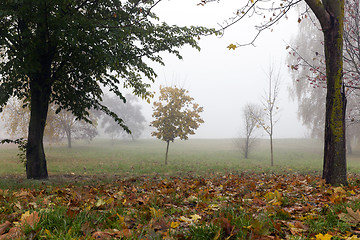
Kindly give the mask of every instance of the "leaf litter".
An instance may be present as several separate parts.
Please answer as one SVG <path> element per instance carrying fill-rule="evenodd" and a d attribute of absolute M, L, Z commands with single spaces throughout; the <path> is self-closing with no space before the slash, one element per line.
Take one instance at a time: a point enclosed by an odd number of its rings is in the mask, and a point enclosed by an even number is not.
<path fill-rule="evenodd" d="M 62 185 L 44 183 L 35 188 L 0 189 L 0 239 L 57 239 L 67 235 L 71 239 L 360 239 L 360 181 L 357 176 L 350 177 L 349 186 L 333 187 L 325 184 L 323 180 L 316 176 L 293 173 L 280 174 L 243 172 L 236 174 L 214 174 L 207 176 L 142 176 L 125 178 L 115 177 L 110 181 L 95 183 L 96 181 L 77 183 L 68 182 Z M 61 221 L 64 226 L 60 229 L 57 221 Z"/>

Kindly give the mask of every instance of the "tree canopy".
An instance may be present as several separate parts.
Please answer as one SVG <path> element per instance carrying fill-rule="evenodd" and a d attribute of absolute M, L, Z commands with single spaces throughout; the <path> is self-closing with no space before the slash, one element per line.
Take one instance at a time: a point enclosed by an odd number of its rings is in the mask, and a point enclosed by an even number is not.
<path fill-rule="evenodd" d="M 154 82 L 156 75 L 154 71 L 148 64 L 149 60 L 163 64 L 162 59 L 159 53 L 165 51 L 180 57 L 179 47 L 187 44 L 199 50 L 196 40 L 199 35 L 211 33 L 213 31 L 202 27 L 184 27 L 170 26 L 165 23 L 161 23 L 151 9 L 160 1 L 144 0 L 131 0 L 127 1 L 115 0 L 6 0 L 0 2 L 0 43 L 1 55 L 0 70 L 1 74 L 0 83 L 0 111 L 7 102 L 13 96 L 25 101 L 31 108 L 27 149 L 27 178 L 47 178 L 46 161 L 42 141 L 49 103 L 55 103 L 58 107 L 57 112 L 63 109 L 70 111 L 79 119 L 89 120 L 89 110 L 93 109 L 102 111 L 114 118 L 124 129 L 128 130 L 122 119 L 101 103 L 103 91 L 101 87 L 106 87 L 117 96 L 126 101 L 118 87 L 131 88 L 134 94 L 143 98 L 147 98 L 152 95 L 147 89 L 150 85 L 143 80 L 144 76 Z"/>

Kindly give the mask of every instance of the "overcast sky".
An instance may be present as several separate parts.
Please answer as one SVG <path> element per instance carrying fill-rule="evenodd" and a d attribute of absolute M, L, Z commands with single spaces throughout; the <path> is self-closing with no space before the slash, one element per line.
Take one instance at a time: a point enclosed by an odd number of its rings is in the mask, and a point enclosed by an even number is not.
<path fill-rule="evenodd" d="M 285 60 L 288 53 L 285 48 L 297 32 L 298 24 L 298 14 L 294 10 L 288 14 L 288 19 L 282 19 L 279 24 L 273 27 L 273 31 L 268 30 L 262 33 L 255 43 L 256 47 L 250 46 L 230 50 L 226 47 L 232 43 L 246 43 L 251 41 L 256 32 L 254 25 L 259 22 L 254 18 L 248 18 L 227 29 L 222 37 L 214 36 L 202 37 L 200 41 L 201 52 L 187 46 L 180 49 L 184 60 L 179 60 L 174 56 L 167 54 L 162 54 L 166 66 L 160 66 L 156 64 L 151 64 L 159 75 L 151 90 L 159 91 L 159 85 L 168 86 L 176 85 L 188 89 L 197 103 L 204 107 L 202 117 L 205 121 L 191 138 L 238 138 L 243 127 L 242 116 L 242 108 L 248 103 L 260 104 L 261 98 L 268 87 L 268 79 L 266 75 L 271 64 L 281 70 L 282 80 L 278 105 L 280 109 L 279 120 L 275 127 L 274 138 L 301 138 L 306 136 L 306 130 L 298 120 L 297 115 L 297 103 L 290 100 L 288 91 L 291 81 Z M 232 0 L 222 0 L 209 3 L 204 6 L 198 6 L 199 0 L 162 0 L 154 9 L 161 21 L 180 26 L 187 26 L 194 25 L 219 28 L 219 24 L 233 15 L 244 1 Z M 152 105 L 142 102 L 143 112 L 149 123 L 152 119 Z M 145 137 L 150 137 L 149 131 Z M 155 95 L 153 102 L 159 95 Z M 263 137 L 268 137 L 264 133 Z"/>
<path fill-rule="evenodd" d="M 157 92 L 160 84 L 170 86 L 175 85 L 184 87 L 190 91 L 190 95 L 205 109 L 202 115 L 205 122 L 196 132 L 195 138 L 229 138 L 238 137 L 242 128 L 242 107 L 248 103 L 256 103 L 260 104 L 261 98 L 268 87 L 268 79 L 266 75 L 270 65 L 281 70 L 281 83 L 280 96 L 278 100 L 278 105 L 280 109 L 279 120 L 275 128 L 274 137 L 279 138 L 300 138 L 306 136 L 306 130 L 298 120 L 297 115 L 297 103 L 290 100 L 288 91 L 291 81 L 287 68 L 286 59 L 287 52 L 285 48 L 297 32 L 298 24 L 296 10 L 288 13 L 288 19 L 282 19 L 281 23 L 273 27 L 273 31 L 266 31 L 261 34 L 255 43 L 256 47 L 250 46 L 238 48 L 234 51 L 227 48 L 230 43 L 245 43 L 250 41 L 256 33 L 254 24 L 259 22 L 254 18 L 248 18 L 227 29 L 222 37 L 211 36 L 202 38 L 200 42 L 201 52 L 187 47 L 182 48 L 181 53 L 184 59 L 179 61 L 175 56 L 164 54 L 165 66 L 153 65 L 159 77 L 154 85 L 153 90 Z M 197 6 L 198 0 L 163 0 L 154 10 L 163 22 L 182 26 L 187 25 L 198 25 L 218 28 L 218 24 L 232 16 L 241 5 L 243 1 L 233 0 L 225 0 L 209 3 L 204 6 Z M 144 104 L 143 110 L 147 119 L 151 122 L 151 105 Z"/>

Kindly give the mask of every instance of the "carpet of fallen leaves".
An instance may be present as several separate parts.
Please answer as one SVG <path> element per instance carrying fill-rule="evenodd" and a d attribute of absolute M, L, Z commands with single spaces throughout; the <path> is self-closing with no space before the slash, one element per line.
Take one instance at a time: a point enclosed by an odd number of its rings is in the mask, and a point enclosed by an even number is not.
<path fill-rule="evenodd" d="M 356 177 L 350 177 L 349 186 L 336 187 L 328 186 L 319 177 L 294 173 L 280 174 L 256 174 L 243 172 L 239 174 L 213 175 L 207 177 L 193 176 L 184 177 L 144 176 L 125 178 L 115 178 L 110 182 L 96 184 L 83 182 L 58 185 L 45 182 L 35 188 L 7 189 L 0 189 L 0 240 L 7 239 L 216 239 L 360 239 L 360 202 L 360 180 Z"/>

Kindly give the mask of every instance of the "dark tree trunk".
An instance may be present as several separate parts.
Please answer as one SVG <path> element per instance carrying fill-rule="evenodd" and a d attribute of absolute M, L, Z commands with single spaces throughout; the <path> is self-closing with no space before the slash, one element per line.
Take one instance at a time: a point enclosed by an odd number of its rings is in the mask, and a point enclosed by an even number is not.
<path fill-rule="evenodd" d="M 305 0 L 315 14 L 321 25 L 324 36 L 324 47 L 326 63 L 327 90 L 326 103 L 325 130 L 323 177 L 327 183 L 334 185 L 347 184 L 346 157 L 345 122 L 346 98 L 344 92 L 343 75 L 343 37 L 344 15 L 344 0 L 329 0 L 325 1 L 313 0 Z"/>
<path fill-rule="evenodd" d="M 343 53 L 343 7 L 341 13 L 341 9 L 336 9 L 335 15 L 330 15 L 330 19 L 329 26 L 323 30 L 324 34 L 325 53 L 326 61 L 327 88 L 326 105 L 325 130 L 324 156 L 323 177 L 327 183 L 334 185 L 347 184 L 346 154 L 345 125 L 346 99 L 344 91 L 343 76 L 342 77 L 343 67 L 342 55 Z M 331 7 L 333 6 L 328 6 L 330 13 Z"/>
<path fill-rule="evenodd" d="M 35 81 L 30 84 L 31 98 L 30 107 L 31 111 L 30 118 L 28 136 L 28 141 L 26 151 L 26 173 L 28 179 L 47 179 L 48 175 L 45 155 L 43 143 L 43 138 L 47 115 L 49 102 L 49 97 L 50 91 L 38 84 L 38 81 Z"/>
<path fill-rule="evenodd" d="M 166 152 L 165 161 L 165 165 L 167 165 L 168 161 L 168 155 L 169 145 L 170 141 L 165 142 L 167 143 Z"/>

